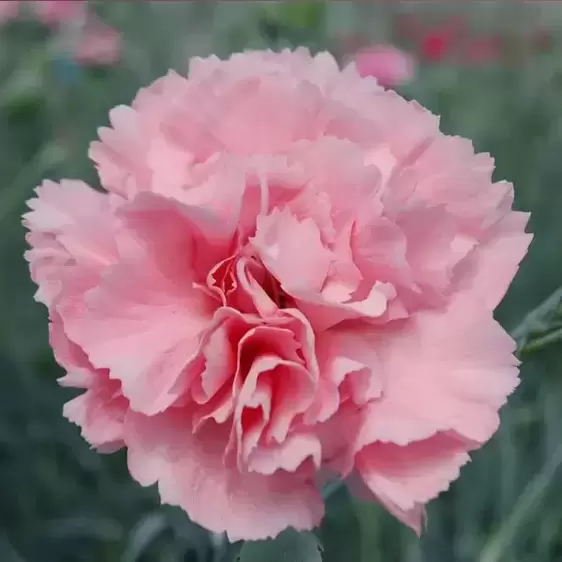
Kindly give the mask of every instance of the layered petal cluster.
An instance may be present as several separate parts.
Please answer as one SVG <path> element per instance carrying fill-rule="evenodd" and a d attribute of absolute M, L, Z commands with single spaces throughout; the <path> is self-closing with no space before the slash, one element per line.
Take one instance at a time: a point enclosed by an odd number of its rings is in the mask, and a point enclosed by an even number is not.
<path fill-rule="evenodd" d="M 237 53 L 227 60 L 194 58 L 187 78 L 172 72 L 139 92 L 131 106 L 117 106 L 90 151 L 104 191 L 97 191 L 78 181 L 43 182 L 24 217 L 30 249 L 27 254 L 39 301 L 48 306 L 54 355 L 68 373 L 60 383 L 82 390 L 65 408 L 65 415 L 81 427 L 84 438 L 104 453 L 126 446 L 130 472 L 143 486 L 157 483 L 162 501 L 182 506 L 195 521 L 234 540 L 274 536 L 288 526 L 308 530 L 319 523 L 324 507 L 318 485 L 327 475 L 353 479 L 397 517 L 419 531 L 424 505 L 449 486 L 472 451 L 488 440 L 497 428 L 498 410 L 518 383 L 513 341 L 494 320 L 493 311 L 506 290 L 531 239 L 524 231 L 528 215 L 512 211 L 513 186 L 491 181 L 493 162 L 488 155 L 475 154 L 470 141 L 441 134 L 436 116 L 360 75 L 353 63 L 341 70 L 329 54 L 298 51 Z"/>

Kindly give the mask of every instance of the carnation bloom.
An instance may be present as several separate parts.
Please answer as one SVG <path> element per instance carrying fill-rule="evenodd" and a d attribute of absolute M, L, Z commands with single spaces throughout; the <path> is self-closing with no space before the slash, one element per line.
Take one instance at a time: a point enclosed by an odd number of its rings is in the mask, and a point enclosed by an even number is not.
<path fill-rule="evenodd" d="M 140 91 L 130 107 L 120 106 L 110 112 L 111 127 L 102 128 L 90 151 L 105 191 L 96 191 L 80 181 L 43 182 L 25 217 L 31 274 L 39 288 L 36 297 L 49 308 L 51 343 L 57 360 L 67 372 L 60 383 L 82 391 L 64 407 L 65 416 L 80 426 L 86 441 L 104 453 L 127 447 L 129 471 L 143 485 L 158 484 L 161 501 L 183 507 L 194 521 L 235 540 L 274 536 L 288 526 L 308 530 L 320 522 L 324 508 L 319 486 L 328 477 L 350 478 L 401 520 L 419 532 L 424 505 L 448 487 L 471 452 L 489 439 L 498 426 L 498 410 L 519 382 L 514 342 L 493 319 L 493 310 L 503 296 L 531 239 L 524 231 L 528 215 L 512 211 L 513 186 L 491 181 L 493 161 L 487 154 L 475 154 L 469 141 L 440 134 L 437 117 L 369 78 L 361 78 L 353 63 L 340 70 L 331 54 L 302 51 L 246 52 L 226 60 L 194 58 L 187 78 L 172 72 Z"/>
<path fill-rule="evenodd" d="M 415 64 L 413 58 L 408 54 L 390 45 L 378 45 L 363 49 L 355 54 L 354 59 L 359 74 L 364 77 L 371 76 L 377 79 L 380 84 L 386 87 L 394 87 L 412 80 L 415 73 Z"/>

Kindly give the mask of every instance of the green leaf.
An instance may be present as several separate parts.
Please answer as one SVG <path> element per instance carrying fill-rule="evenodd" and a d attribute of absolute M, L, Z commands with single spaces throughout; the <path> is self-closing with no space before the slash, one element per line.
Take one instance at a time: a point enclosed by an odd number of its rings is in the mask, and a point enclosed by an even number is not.
<path fill-rule="evenodd" d="M 274 539 L 265 540 L 245 543 L 240 552 L 236 562 L 322 562 L 322 558 L 321 553 L 322 549 L 318 540 L 311 532 L 300 533 L 292 529 L 288 529 Z"/>
<path fill-rule="evenodd" d="M 286 4 L 281 4 L 279 11 L 279 18 L 282 23 L 290 27 L 297 29 L 314 29 L 324 24 L 326 7 L 324 3 L 319 1 L 309 1 L 307 2 L 302 2 Z"/>
<path fill-rule="evenodd" d="M 542 335 L 530 341 L 521 351 L 521 353 L 529 353 L 543 349 L 546 347 L 556 343 L 562 342 L 562 328 L 557 328 Z"/>
<path fill-rule="evenodd" d="M 355 562 L 361 562 L 361 530 L 355 504 L 348 490 L 343 484 L 328 496 L 325 515 L 318 533 L 323 549 L 323 562 L 341 562 L 347 560 Z"/>
<path fill-rule="evenodd" d="M 257 27 L 261 35 L 268 43 L 276 48 L 305 46 L 315 50 L 326 45 L 326 6 L 324 2 L 316 1 L 309 2 L 287 3 L 265 3 L 258 11 Z"/>
<path fill-rule="evenodd" d="M 165 515 L 161 512 L 156 512 L 145 515 L 131 532 L 128 543 L 122 558 L 122 562 L 138 562 L 142 557 L 144 553 L 148 551 L 152 543 L 169 527 L 169 523 L 166 519 Z"/>

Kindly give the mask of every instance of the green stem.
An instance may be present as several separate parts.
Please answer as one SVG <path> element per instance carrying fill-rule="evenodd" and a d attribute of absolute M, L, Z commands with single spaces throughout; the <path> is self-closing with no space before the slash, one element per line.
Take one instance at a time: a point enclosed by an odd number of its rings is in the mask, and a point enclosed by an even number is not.
<path fill-rule="evenodd" d="M 542 336 L 532 340 L 524 346 L 521 350 L 520 354 L 535 352 L 545 348 L 550 345 L 558 342 L 562 341 L 562 327 L 555 330 L 547 333 Z"/>
<path fill-rule="evenodd" d="M 339 480 L 328 483 L 323 489 L 322 492 L 323 500 L 326 502 L 346 484 L 344 480 Z"/>
<path fill-rule="evenodd" d="M 548 320 L 555 314 L 562 303 L 562 286 L 555 291 L 544 301 L 526 315 L 523 319 L 511 332 L 512 337 L 514 338 L 517 344 L 518 354 L 525 353 L 531 351 L 536 351 L 557 340 L 556 338 L 549 338 L 544 334 L 548 328 Z M 537 335 L 536 344 L 532 339 L 532 335 Z M 541 332 L 544 335 L 540 336 Z"/>

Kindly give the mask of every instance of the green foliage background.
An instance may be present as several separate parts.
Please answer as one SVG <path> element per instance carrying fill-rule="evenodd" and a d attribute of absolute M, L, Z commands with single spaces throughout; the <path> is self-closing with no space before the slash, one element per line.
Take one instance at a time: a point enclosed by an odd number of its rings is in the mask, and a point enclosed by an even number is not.
<path fill-rule="evenodd" d="M 511 46 L 504 61 L 474 67 L 447 62 L 420 65 L 415 81 L 401 90 L 441 115 L 444 131 L 471 137 L 478 148 L 497 157 L 497 179 L 506 178 L 516 183 L 517 207 L 533 211 L 531 226 L 537 238 L 497 316 L 510 330 L 562 284 L 562 4 L 554 2 L 521 4 L 513 3 L 423 3 L 267 3 L 230 1 L 217 5 L 207 2 L 98 2 L 95 9 L 125 35 L 123 61 L 110 69 L 77 69 L 55 53 L 50 33 L 34 21 L 7 23 L 0 31 L 0 315 L 0 562 L 151 562 L 232 560 L 238 547 L 222 544 L 212 552 L 210 537 L 178 511 L 159 507 L 154 490 L 143 490 L 127 476 L 123 453 L 103 458 L 89 449 L 76 428 L 61 418 L 61 406 L 72 394 L 54 383 L 61 374 L 48 347 L 46 311 L 32 300 L 33 290 L 23 258 L 24 242 L 20 218 L 25 202 L 42 178 L 78 177 L 96 183 L 95 174 L 87 159 L 87 147 L 112 106 L 129 102 L 137 89 L 172 67 L 184 72 L 190 56 L 215 52 L 224 56 L 235 49 L 299 45 L 336 50 L 338 36 L 355 33 L 376 42 L 395 39 L 392 23 L 397 12 L 415 12 L 428 22 L 447 11 L 468 17 L 474 32 L 500 32 Z M 477 455 L 457 482 L 429 507 L 429 526 L 421 541 L 376 506 L 355 503 L 343 488 L 331 497 L 327 518 L 318 532 L 325 562 L 558 562 L 562 560 L 562 455 L 562 345 L 556 342 L 525 357 L 521 385 L 503 412 L 501 430 Z M 549 52 L 531 54 L 522 36 L 534 26 L 546 26 L 555 37 Z M 560 328 L 560 317 L 553 306 L 549 328 Z"/>

